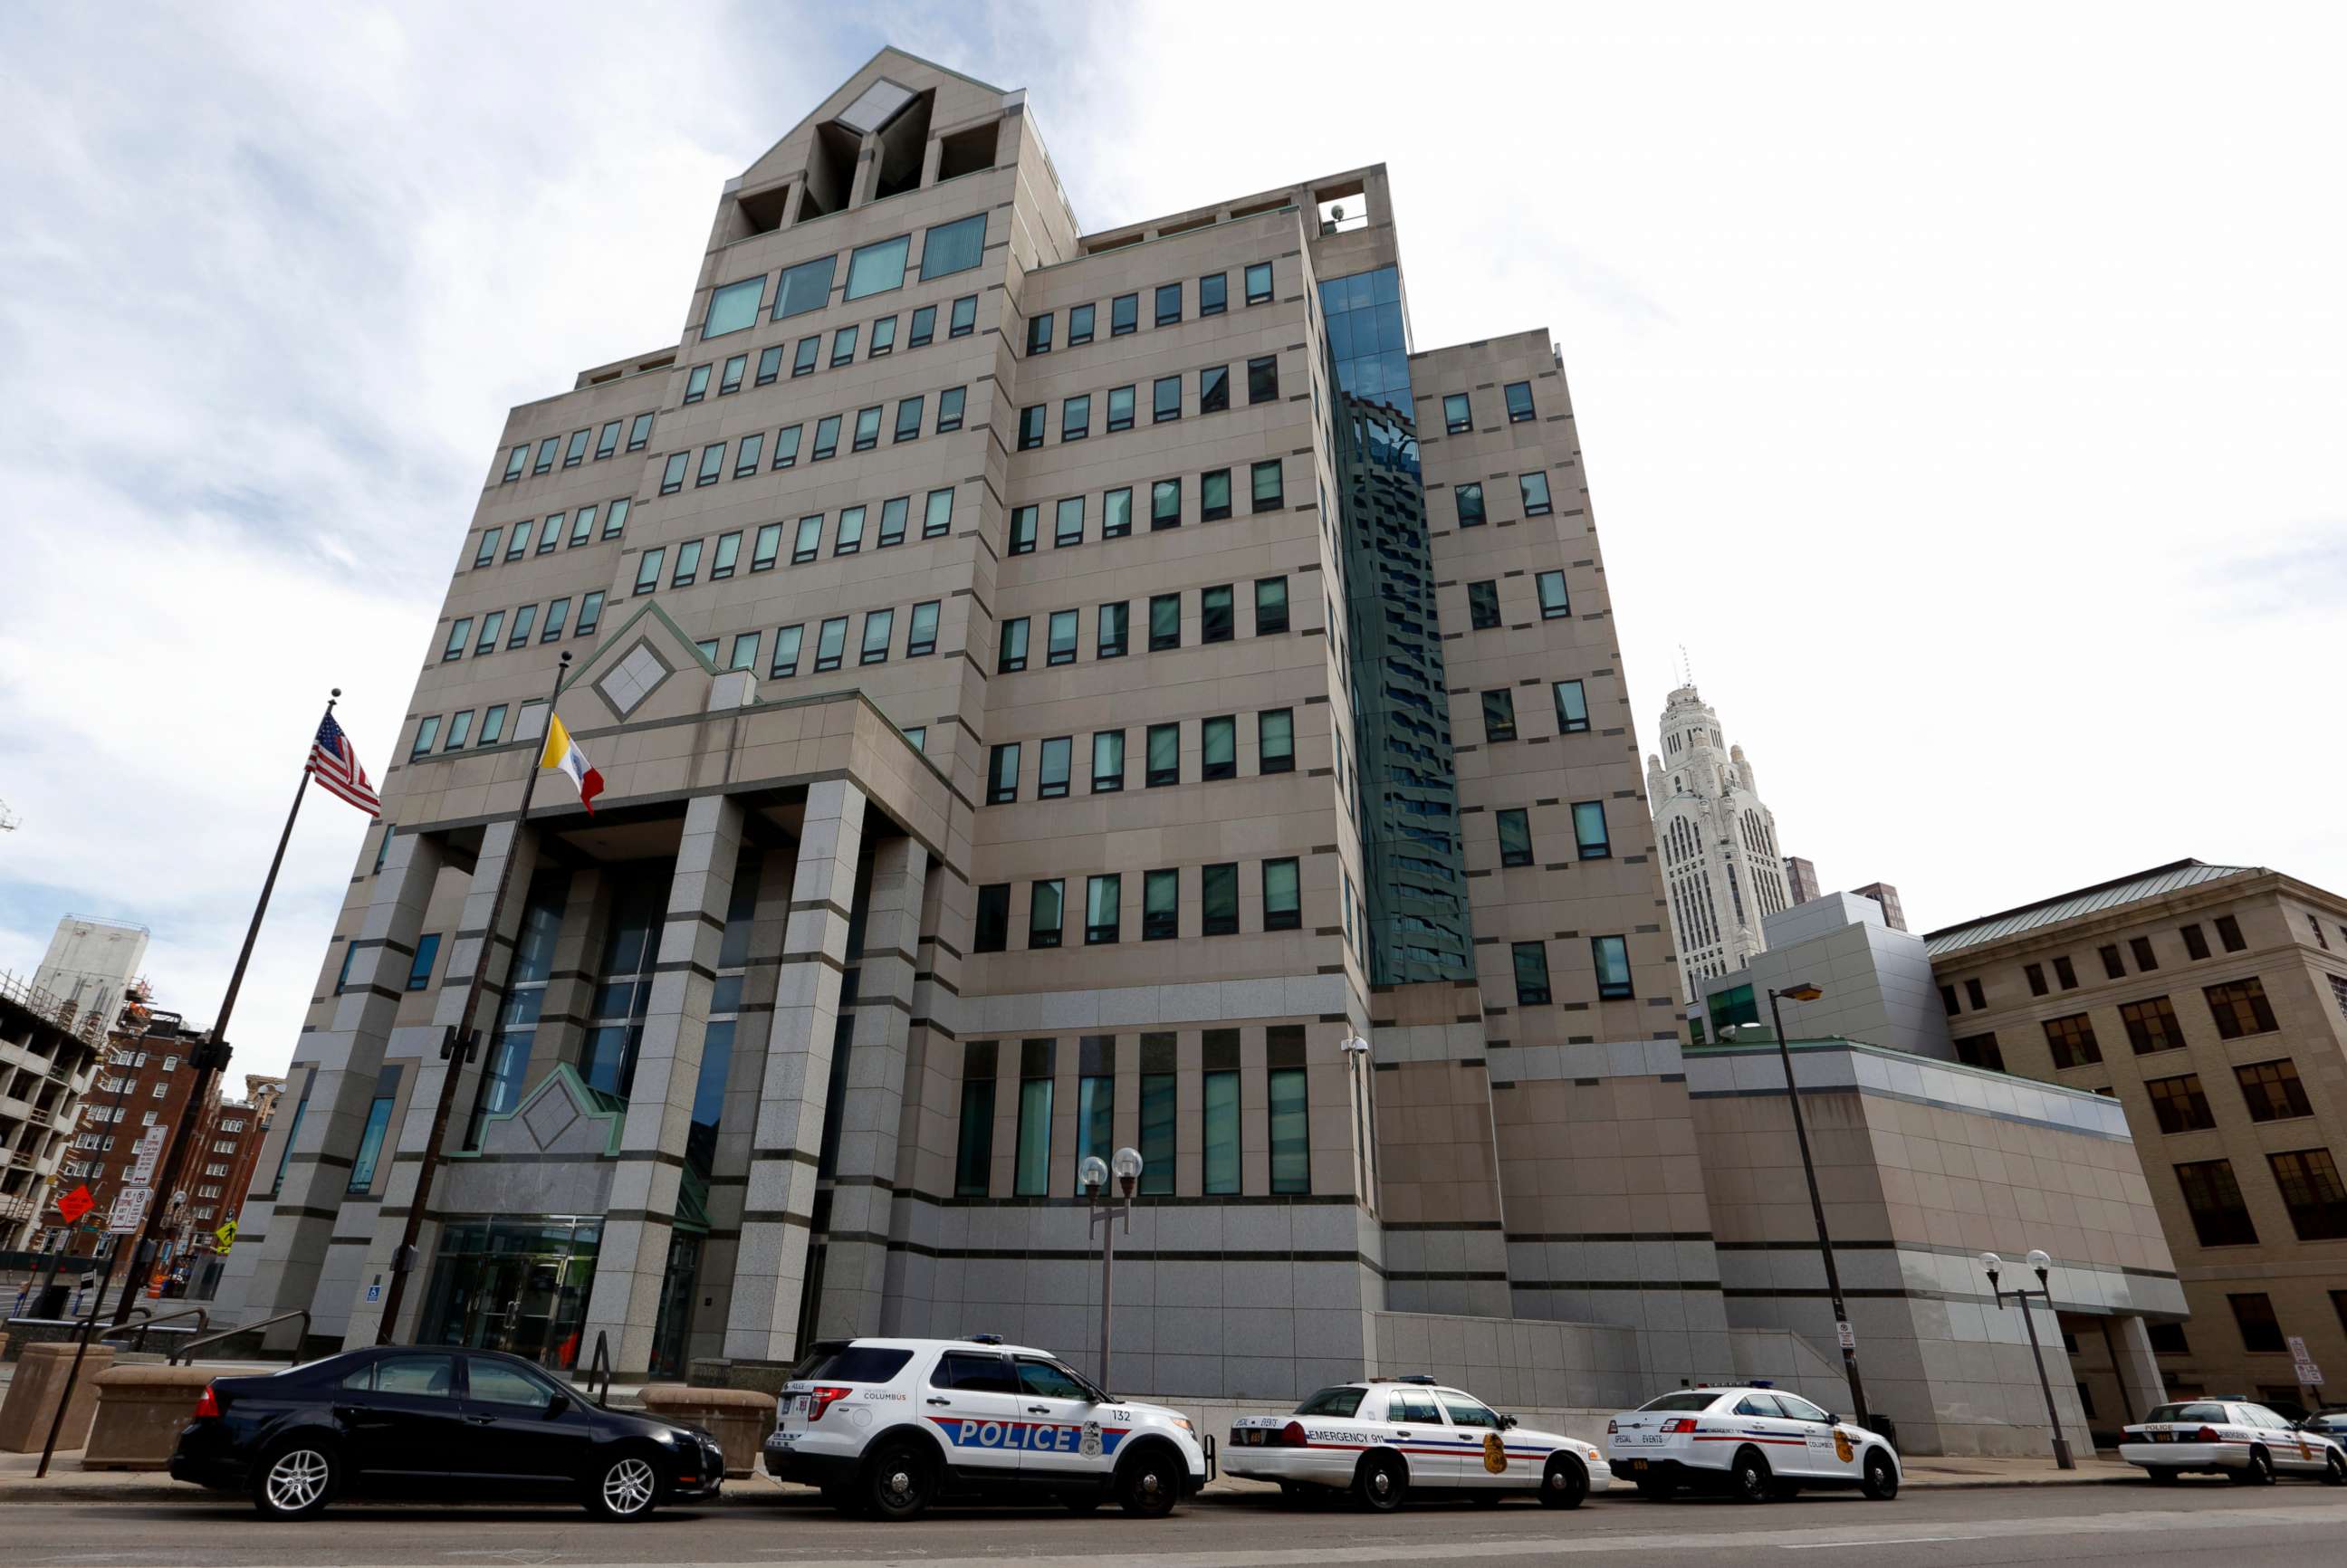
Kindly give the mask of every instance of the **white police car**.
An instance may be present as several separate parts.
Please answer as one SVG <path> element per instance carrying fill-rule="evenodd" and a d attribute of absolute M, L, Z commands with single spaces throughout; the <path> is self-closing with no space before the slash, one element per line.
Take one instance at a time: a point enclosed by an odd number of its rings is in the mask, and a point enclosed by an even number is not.
<path fill-rule="evenodd" d="M 1612 1471 L 1597 1449 L 1585 1441 L 1522 1428 L 1466 1393 L 1437 1384 L 1430 1376 L 1369 1379 L 1320 1389 L 1287 1416 L 1235 1418 L 1220 1460 L 1225 1474 L 1277 1483 L 1290 1499 L 1301 1499 L 1316 1489 L 1349 1490 L 1363 1507 L 1391 1511 L 1412 1491 L 1460 1491 L 1481 1504 L 1496 1504 L 1511 1492 L 1536 1493 L 1544 1505 L 1575 1509 L 1592 1491 L 1610 1486 Z"/>
<path fill-rule="evenodd" d="M 2237 1399 L 2204 1399 L 2154 1406 L 2141 1423 L 2124 1427 L 2118 1453 L 2123 1461 L 2144 1468 L 2151 1482 L 2167 1483 L 2189 1471 L 2220 1473 L 2243 1485 L 2272 1482 L 2278 1472 L 2306 1475 L 2333 1485 L 2347 1485 L 2347 1450 L 2321 1426 L 2295 1426 L 2265 1406 Z"/>
<path fill-rule="evenodd" d="M 1660 1397 L 1608 1421 L 1607 1450 L 1616 1472 L 1626 1474 L 1645 1497 L 1666 1497 L 1681 1488 L 1723 1491 L 1747 1502 L 1789 1496 L 1805 1488 L 1854 1487 L 1874 1501 L 1895 1498 L 1903 1472 L 1897 1454 L 1883 1439 L 1788 1392 L 1764 1386 L 1684 1389 Z"/>
<path fill-rule="evenodd" d="M 1187 1418 L 1169 1409 L 1112 1399 L 1047 1351 L 1003 1345 L 994 1335 L 962 1339 L 867 1338 L 816 1343 L 778 1395 L 776 1429 L 764 1446 L 765 1469 L 777 1479 L 815 1485 L 841 1511 L 890 1520 L 911 1518 L 939 1498 L 1044 1493 L 1081 1512 L 1114 1497 L 1129 1513 L 1162 1517 L 1207 1481 L 1205 1457 Z"/>

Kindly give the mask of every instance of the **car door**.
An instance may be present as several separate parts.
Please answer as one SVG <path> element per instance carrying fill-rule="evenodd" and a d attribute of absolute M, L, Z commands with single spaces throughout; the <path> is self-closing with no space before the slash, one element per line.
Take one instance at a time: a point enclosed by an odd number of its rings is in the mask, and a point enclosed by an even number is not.
<path fill-rule="evenodd" d="M 495 1356 L 467 1355 L 463 1420 L 470 1470 L 475 1473 L 549 1484 L 577 1481 L 588 1474 L 593 1437 L 592 1420 L 579 1402 L 533 1369 Z"/>
<path fill-rule="evenodd" d="M 1742 1395 L 1732 1408 L 1736 1437 L 1759 1447 L 1774 1474 L 1798 1477 L 1810 1473 L 1811 1464 L 1805 1424 L 1788 1417 L 1776 1394 L 1756 1390 Z M 1724 1445 L 1730 1459 L 1741 1443 Z"/>
<path fill-rule="evenodd" d="M 1454 1389 L 1436 1389 L 1434 1398 L 1448 1419 L 1448 1431 L 1457 1465 L 1456 1484 L 1471 1489 L 1496 1489 L 1526 1484 L 1527 1469 L 1535 1486 L 1543 1461 L 1507 1453 L 1504 1434 L 1497 1414 L 1470 1396 Z"/>
<path fill-rule="evenodd" d="M 1460 1456 L 1453 1452 L 1454 1442 L 1432 1390 L 1424 1388 L 1396 1389 L 1389 1394 L 1387 1409 L 1391 1444 L 1405 1456 L 1411 1485 L 1447 1487 L 1458 1485 L 1464 1468 Z"/>
<path fill-rule="evenodd" d="M 1129 1427 L 1129 1419 L 1110 1420 L 1110 1410 L 1093 1399 L 1091 1388 L 1067 1368 L 1047 1358 L 1023 1355 L 1015 1358 L 1016 1416 L 1023 1427 L 1020 1460 L 1021 1480 L 1094 1480 L 1113 1469 L 1109 1452 Z"/>
<path fill-rule="evenodd" d="M 378 1475 L 457 1473 L 463 1469 L 463 1413 L 457 1358 L 454 1351 L 401 1351 L 381 1356 L 345 1377 L 334 1391 L 333 1410 L 346 1435 L 346 1452 L 354 1473 Z"/>
<path fill-rule="evenodd" d="M 1804 1441 L 1802 1473 L 1829 1480 L 1855 1480 L 1860 1475 L 1859 1444 L 1841 1430 L 1827 1410 L 1799 1397 L 1779 1390 L 1774 1397 L 1788 1420 L 1800 1430 Z"/>
<path fill-rule="evenodd" d="M 1019 1464 L 1014 1411 L 1016 1386 L 1008 1357 L 995 1351 L 948 1349 L 940 1356 L 921 1392 L 923 1417 L 947 1443 L 957 1469 L 979 1476 L 1015 1477 Z"/>
<path fill-rule="evenodd" d="M 2320 1473 L 2328 1459 L 2319 1447 L 2303 1439 L 2287 1420 L 2266 1406 L 2246 1403 L 2234 1407 L 2238 1418 L 2250 1429 L 2255 1440 L 2266 1448 L 2275 1471 L 2282 1473 Z"/>

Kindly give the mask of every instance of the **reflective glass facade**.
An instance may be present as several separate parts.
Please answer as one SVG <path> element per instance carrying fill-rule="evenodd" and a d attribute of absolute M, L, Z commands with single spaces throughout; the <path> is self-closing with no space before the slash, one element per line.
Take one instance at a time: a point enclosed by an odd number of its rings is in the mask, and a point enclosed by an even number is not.
<path fill-rule="evenodd" d="M 1359 806 L 1371 981 L 1379 985 L 1475 978 L 1438 610 L 1408 366 L 1408 327 L 1397 268 L 1384 267 L 1319 284 L 1336 402 L 1331 419 L 1345 554 L 1347 604 L 1358 755 L 1355 780 Z"/>

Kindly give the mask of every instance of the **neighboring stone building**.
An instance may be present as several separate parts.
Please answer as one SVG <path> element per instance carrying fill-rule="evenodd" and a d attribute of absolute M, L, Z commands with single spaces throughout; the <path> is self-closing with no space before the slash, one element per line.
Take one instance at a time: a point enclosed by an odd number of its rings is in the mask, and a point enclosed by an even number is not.
<path fill-rule="evenodd" d="M 1780 1006 L 1788 1037 L 1839 1038 L 1944 1061 L 1955 1057 L 1945 1015 L 1940 1005 L 1929 954 L 1922 938 L 1887 924 L 1881 904 L 1855 893 L 1832 893 L 1768 917 L 1764 923 L 1765 948 L 1744 968 L 1705 980 L 1686 1009 L 1691 1039 L 1698 1044 L 1732 1038 L 1724 1031 L 1739 1027 L 1769 1027 L 1768 993 L 1805 982 L 1818 986 L 1823 993 L 1814 1001 L 1784 1000 Z"/>
<path fill-rule="evenodd" d="M 1717 714 L 1690 683 L 1670 692 L 1663 716 L 1662 752 L 1647 756 L 1647 794 L 1659 851 L 1684 998 L 1701 995 L 1701 981 L 1742 968 L 1765 947 L 1764 919 L 1791 906 L 1772 814 L 1758 794 L 1753 770 L 1740 746 L 1727 745 Z"/>
<path fill-rule="evenodd" d="M 50 1206 L 57 1192 L 56 1183 L 72 1157 L 71 1145 L 82 1102 L 97 1078 L 104 1039 L 102 1015 L 85 1011 L 12 975 L 0 975 L 0 1254 L 32 1249 L 58 1218 Z"/>
<path fill-rule="evenodd" d="M 2347 1375 L 2347 1198 L 2337 1160 L 2347 1144 L 2347 899 L 2272 870 L 2180 861 L 1930 933 L 1927 939 L 1960 1057 L 1986 1066 L 2117 1097 L 2132 1128 L 2193 1317 L 2155 1336 L 2168 1389 L 2178 1397 L 2230 1391 L 2261 1399 L 2300 1399 L 2288 1343 L 2301 1338 L 2332 1387 Z M 2081 1332 L 2081 1369 L 2091 1384 L 2104 1370 L 2099 1338 Z M 2107 1427 L 2118 1415 L 2098 1398 L 2096 1417 Z"/>
<path fill-rule="evenodd" d="M 1819 897 L 1822 892 L 1814 864 L 1804 857 L 1788 856 L 1784 860 L 1788 901 L 1795 907 Z"/>
<path fill-rule="evenodd" d="M 1886 883 L 1875 882 L 1851 890 L 1858 896 L 1871 899 L 1881 907 L 1884 922 L 1891 929 L 1905 933 L 1907 928 L 1897 887 Z"/>
<path fill-rule="evenodd" d="M 154 1009 L 137 1018 L 138 1028 L 117 1030 L 109 1039 L 108 1064 L 86 1096 L 60 1178 L 66 1191 L 75 1183 L 86 1184 L 96 1202 L 94 1213 L 103 1219 L 132 1173 L 136 1146 L 149 1126 L 178 1126 L 196 1077 L 187 1060 L 203 1031 L 189 1028 L 179 1013 Z M 68 1236 L 68 1255 L 94 1255 L 105 1239 L 103 1234 L 83 1226 L 67 1230 L 53 1208 L 45 1217 L 45 1227 Z M 209 1104 L 198 1112 L 200 1131 L 212 1113 Z M 169 1233 L 168 1210 L 156 1234 Z M 217 1080 L 207 1098 L 217 1102 Z M 157 1203 L 167 1203 L 169 1194 L 158 1194 Z"/>

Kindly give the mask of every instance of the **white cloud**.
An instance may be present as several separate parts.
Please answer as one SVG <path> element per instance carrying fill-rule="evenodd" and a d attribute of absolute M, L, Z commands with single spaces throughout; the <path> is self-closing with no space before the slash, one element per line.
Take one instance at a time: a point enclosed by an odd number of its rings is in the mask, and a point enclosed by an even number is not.
<path fill-rule="evenodd" d="M 1094 229 L 1371 161 L 1389 164 L 1419 346 L 1549 325 L 1565 352 L 1639 725 L 1650 738 L 1678 643 L 1759 769 L 1785 842 L 1836 884 L 1894 880 L 1918 922 L 1939 923 L 2181 855 L 2262 862 L 2347 887 L 2347 859 L 2320 808 L 2262 809 L 2274 751 L 2318 786 L 2341 771 L 2347 743 L 2301 694 L 2329 667 L 2347 581 L 2347 501 L 2334 452 L 2347 401 L 2347 325 L 2336 295 L 2347 225 L 2330 190 L 2339 23 L 2326 12 L 1983 9 L 1942 13 L 1192 5 L 790 8 L 411 7 L 95 12 L 16 7 L 0 23 L 0 789 L 25 824 L 0 840 L 0 968 L 29 968 L 67 908 L 147 921 L 162 1000 L 202 1019 L 217 999 L 325 687 L 379 776 L 505 408 L 568 386 L 574 371 L 674 338 L 717 190 L 886 38 L 978 77 L 1024 88 L 1082 222 Z M 364 824 L 323 794 L 309 802 L 234 1031 L 255 1071 L 286 1061 Z"/>

